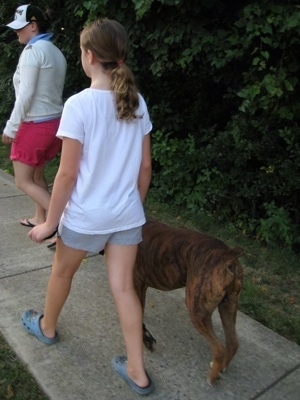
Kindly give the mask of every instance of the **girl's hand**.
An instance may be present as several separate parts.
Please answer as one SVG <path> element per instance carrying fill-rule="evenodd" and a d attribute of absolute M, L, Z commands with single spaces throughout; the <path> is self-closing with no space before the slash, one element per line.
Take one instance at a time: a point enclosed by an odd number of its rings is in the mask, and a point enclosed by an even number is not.
<path fill-rule="evenodd" d="M 50 226 L 45 223 L 44 223 L 37 226 L 36 226 L 29 231 L 28 235 L 31 240 L 37 243 L 41 243 L 45 240 L 49 239 L 55 235 L 57 231 L 57 228 L 54 228 Z"/>

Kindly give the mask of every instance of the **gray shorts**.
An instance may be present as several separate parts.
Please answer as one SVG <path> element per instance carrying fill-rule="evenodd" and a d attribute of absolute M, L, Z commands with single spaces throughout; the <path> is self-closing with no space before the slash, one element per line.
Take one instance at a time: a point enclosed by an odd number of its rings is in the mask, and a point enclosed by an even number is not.
<path fill-rule="evenodd" d="M 136 245 L 142 241 L 142 226 L 141 226 L 127 230 L 121 231 L 105 234 L 84 234 L 73 231 L 62 225 L 60 227 L 58 236 L 60 237 L 65 245 L 71 248 L 96 253 L 104 249 L 105 245 L 108 243 L 125 246 L 128 245 Z"/>

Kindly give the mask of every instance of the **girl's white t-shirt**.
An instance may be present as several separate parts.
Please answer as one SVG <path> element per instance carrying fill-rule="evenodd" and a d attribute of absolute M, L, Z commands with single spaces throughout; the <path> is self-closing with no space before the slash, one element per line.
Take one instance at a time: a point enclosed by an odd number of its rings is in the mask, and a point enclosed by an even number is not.
<path fill-rule="evenodd" d="M 93 89 L 89 88 L 69 98 L 65 104 L 57 136 L 61 138 L 68 137 L 79 141 L 83 145 L 77 181 L 62 217 L 61 222 L 68 228 L 79 233 L 90 234 L 101 234 L 124 230 L 143 225 L 145 221 L 144 209 L 139 194 L 137 184 L 142 155 L 142 146 L 144 135 L 151 133 L 152 125 L 144 99 L 139 94 L 139 106 L 136 115 L 141 117 L 130 121 L 118 120 L 114 95 L 112 91 Z"/>

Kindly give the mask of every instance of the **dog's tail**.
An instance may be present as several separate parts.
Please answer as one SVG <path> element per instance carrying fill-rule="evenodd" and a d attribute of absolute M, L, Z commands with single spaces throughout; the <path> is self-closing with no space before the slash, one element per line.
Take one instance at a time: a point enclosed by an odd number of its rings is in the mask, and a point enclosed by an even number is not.
<path fill-rule="evenodd" d="M 226 368 L 234 356 L 239 346 L 236 331 L 236 318 L 238 307 L 238 300 L 242 288 L 243 278 L 243 270 L 239 262 L 238 258 L 243 254 L 243 250 L 240 248 L 234 248 L 228 250 L 223 259 L 225 272 L 224 270 L 225 286 L 225 295 L 219 304 L 218 307 L 224 331 L 225 338 L 226 356 L 225 362 L 223 367 Z"/>

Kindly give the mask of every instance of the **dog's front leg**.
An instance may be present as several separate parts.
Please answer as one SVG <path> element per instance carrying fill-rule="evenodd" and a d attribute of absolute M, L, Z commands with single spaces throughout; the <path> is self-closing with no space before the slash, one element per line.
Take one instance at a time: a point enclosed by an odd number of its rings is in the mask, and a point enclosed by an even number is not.
<path fill-rule="evenodd" d="M 143 317 L 144 319 L 144 313 L 146 297 L 146 292 L 148 287 L 143 281 L 140 277 L 136 269 L 134 277 L 134 283 L 136 291 L 142 307 L 142 311 Z M 148 330 L 143 322 L 143 342 L 146 347 L 147 348 L 151 351 L 154 351 L 156 346 L 156 340 Z"/>

